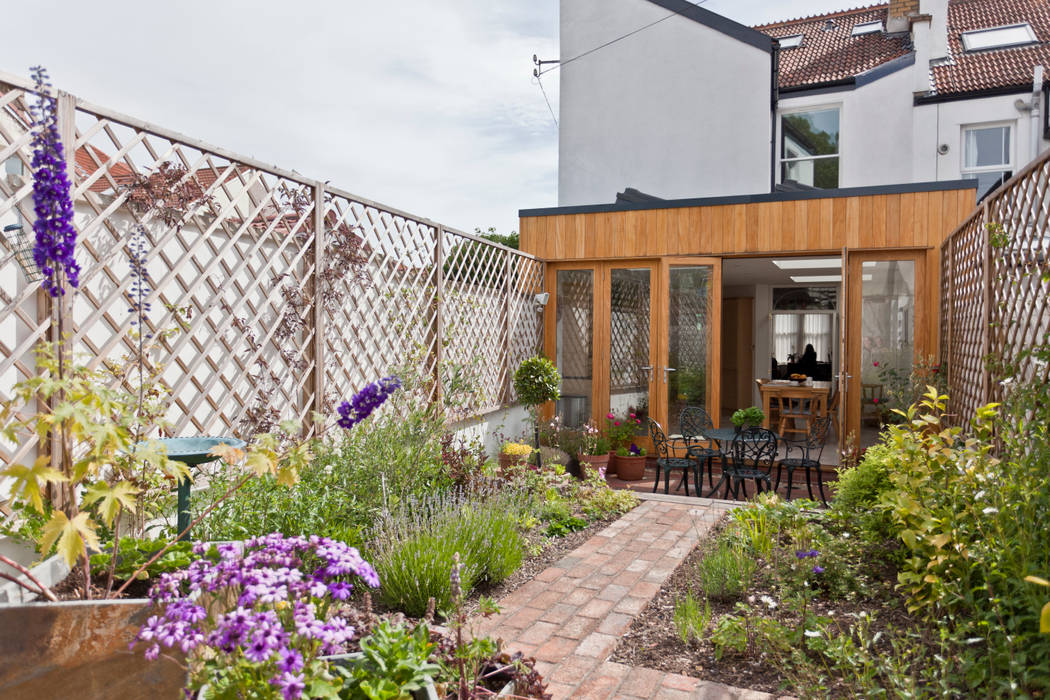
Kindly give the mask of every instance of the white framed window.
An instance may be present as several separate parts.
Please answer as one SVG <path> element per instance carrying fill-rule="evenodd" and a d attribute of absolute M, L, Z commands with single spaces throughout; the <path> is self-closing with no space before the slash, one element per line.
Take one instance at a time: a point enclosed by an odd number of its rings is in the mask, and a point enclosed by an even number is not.
<path fill-rule="evenodd" d="M 969 52 L 1026 45 L 1039 42 L 1031 26 L 1027 23 L 1016 24 L 966 32 L 961 33 L 961 40 L 965 51 Z"/>
<path fill-rule="evenodd" d="M 799 34 L 779 38 L 778 40 L 780 48 L 783 49 L 795 48 L 801 46 L 804 36 L 805 35 Z"/>
<path fill-rule="evenodd" d="M 801 185 L 822 189 L 839 188 L 839 165 L 840 107 L 834 106 L 782 113 L 780 121 L 781 135 L 781 183 L 793 182 Z"/>
<path fill-rule="evenodd" d="M 991 125 L 969 126 L 963 127 L 963 160 L 961 172 L 963 179 L 978 179 L 978 199 L 982 199 L 1011 177 L 1014 169 L 1012 159 L 1012 124 L 993 124 Z"/>

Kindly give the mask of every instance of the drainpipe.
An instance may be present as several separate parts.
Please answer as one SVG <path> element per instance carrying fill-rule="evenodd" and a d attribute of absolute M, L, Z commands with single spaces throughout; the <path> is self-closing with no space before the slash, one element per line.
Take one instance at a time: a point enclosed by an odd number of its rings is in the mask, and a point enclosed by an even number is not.
<path fill-rule="evenodd" d="M 1044 70 L 1042 65 L 1035 65 L 1033 73 L 1033 89 L 1031 102 L 1032 106 L 1030 117 L 1031 131 L 1030 160 L 1034 160 L 1040 154 L 1041 136 L 1040 120 L 1041 110 L 1041 105 L 1043 86 L 1043 74 Z"/>
<path fill-rule="evenodd" d="M 778 41 L 774 38 L 771 56 L 771 85 L 770 89 L 771 105 L 770 161 L 770 193 L 775 192 L 777 170 L 776 137 L 777 131 L 777 110 L 779 94 L 778 82 L 779 64 L 779 54 L 780 46 Z"/>

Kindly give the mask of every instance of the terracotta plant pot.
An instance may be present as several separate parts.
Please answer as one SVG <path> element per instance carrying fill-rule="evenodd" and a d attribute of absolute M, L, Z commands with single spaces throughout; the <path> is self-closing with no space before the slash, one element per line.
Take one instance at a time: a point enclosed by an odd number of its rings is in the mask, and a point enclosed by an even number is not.
<path fill-rule="evenodd" d="M 520 467 L 526 464 L 530 456 L 522 455 L 515 455 L 500 453 L 498 457 L 500 470 L 503 475 L 506 476 L 510 470 L 516 467 Z"/>
<path fill-rule="evenodd" d="M 646 456 L 642 455 L 630 455 L 626 456 L 614 455 L 612 459 L 614 465 L 620 479 L 627 481 L 634 481 L 643 479 L 645 474 Z"/>
<path fill-rule="evenodd" d="M 581 472 L 581 477 L 586 478 L 588 470 L 600 471 L 607 473 L 610 461 L 611 454 L 607 453 L 600 455 L 579 455 L 579 460 Z"/>

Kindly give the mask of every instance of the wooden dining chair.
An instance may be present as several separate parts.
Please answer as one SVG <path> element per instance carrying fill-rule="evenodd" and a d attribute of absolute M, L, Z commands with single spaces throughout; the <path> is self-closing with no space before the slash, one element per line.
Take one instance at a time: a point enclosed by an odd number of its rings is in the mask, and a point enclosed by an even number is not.
<path fill-rule="evenodd" d="M 806 436 L 809 432 L 810 420 L 822 414 L 821 397 L 810 390 L 801 388 L 788 388 L 777 393 L 775 397 L 779 415 L 778 433 L 784 438 L 789 432 Z"/>

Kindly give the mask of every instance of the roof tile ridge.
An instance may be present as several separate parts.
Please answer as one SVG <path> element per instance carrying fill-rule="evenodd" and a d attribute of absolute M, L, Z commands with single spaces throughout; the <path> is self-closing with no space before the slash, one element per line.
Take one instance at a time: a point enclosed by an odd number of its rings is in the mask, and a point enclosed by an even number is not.
<path fill-rule="evenodd" d="M 885 9 L 889 9 L 889 3 L 881 3 L 842 10 L 838 10 L 825 13 L 784 20 L 776 21 L 758 25 L 753 25 L 752 28 L 760 31 L 800 23 L 846 16 L 874 10 Z"/>

